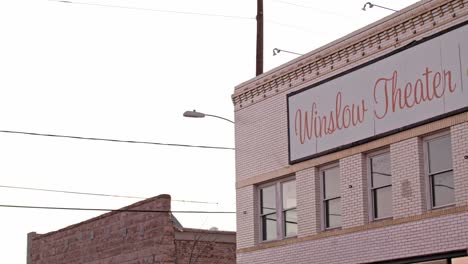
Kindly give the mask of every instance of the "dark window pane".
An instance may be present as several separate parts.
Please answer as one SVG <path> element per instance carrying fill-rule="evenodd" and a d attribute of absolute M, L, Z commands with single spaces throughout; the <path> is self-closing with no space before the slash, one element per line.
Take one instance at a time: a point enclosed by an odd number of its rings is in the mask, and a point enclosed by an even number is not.
<path fill-rule="evenodd" d="M 267 214 L 271 213 L 276 212 L 276 194 L 275 185 L 264 188 L 262 188 L 260 192 L 261 198 L 261 214 Z"/>
<path fill-rule="evenodd" d="M 337 227 L 341 226 L 341 204 L 340 197 L 336 199 L 326 201 L 325 206 L 326 204 L 326 227 L 329 228 Z"/>
<path fill-rule="evenodd" d="M 451 144 L 449 136 L 439 137 L 428 142 L 429 162 L 429 170 L 430 174 L 439 172 L 453 168 L 452 167 L 452 161 Z"/>
<path fill-rule="evenodd" d="M 332 198 L 340 196 L 340 182 L 339 171 L 339 167 L 333 167 L 335 168 L 328 169 L 324 171 L 323 170 L 324 190 L 324 197 L 325 199 Z"/>
<path fill-rule="evenodd" d="M 377 218 L 383 218 L 392 216 L 392 187 L 390 186 L 374 190 L 374 217 Z"/>
<path fill-rule="evenodd" d="M 295 209 L 293 209 L 284 212 L 285 226 L 285 236 L 293 236 L 297 235 L 297 213 Z"/>
<path fill-rule="evenodd" d="M 277 235 L 277 225 L 276 214 L 272 214 L 268 215 L 262 216 L 262 236 L 263 240 L 269 240 L 276 239 Z"/>
<path fill-rule="evenodd" d="M 389 185 L 391 185 L 391 178 L 390 159 L 390 155 L 389 153 L 385 153 L 371 158 L 372 187 L 379 187 Z"/>
<path fill-rule="evenodd" d="M 454 203 L 455 199 L 454 198 L 454 192 L 453 173 L 454 172 L 450 171 L 449 172 L 438 174 L 432 176 L 433 192 L 433 206 L 438 207 L 436 206 L 441 206 Z"/>
<path fill-rule="evenodd" d="M 287 209 L 296 207 L 296 185 L 295 181 L 290 181 L 282 184 L 282 190 L 283 198 L 282 196 L 283 202 L 283 209 L 285 210 Z"/>

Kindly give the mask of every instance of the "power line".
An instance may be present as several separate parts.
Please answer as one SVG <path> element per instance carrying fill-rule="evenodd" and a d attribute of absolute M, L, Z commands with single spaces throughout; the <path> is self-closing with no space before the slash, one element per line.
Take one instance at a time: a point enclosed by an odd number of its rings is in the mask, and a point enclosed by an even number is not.
<path fill-rule="evenodd" d="M 63 0 L 49 0 L 47 1 L 56 2 L 71 4 L 86 5 L 104 7 L 116 8 L 134 10 L 144 11 L 148 11 L 177 14 L 186 15 L 195 15 L 215 17 L 238 19 L 254 20 L 256 18 L 252 17 L 236 16 L 208 13 L 190 12 L 170 10 L 157 9 L 145 8 L 125 6 L 110 5 L 104 4 L 90 3 L 82 2 L 78 2 Z M 306 32 L 313 33 L 317 33 L 324 34 L 320 32 L 316 32 L 312 31 L 308 28 L 278 22 L 271 20 L 266 20 L 266 21 L 279 25 L 286 27 L 298 29 Z M 312 6 L 308 8 L 313 8 Z"/>
<path fill-rule="evenodd" d="M 143 213 L 174 213 L 197 214 L 234 214 L 237 212 L 229 211 L 183 211 L 161 210 L 149 210 L 127 209 L 113 209 L 91 208 L 85 208 L 63 207 L 59 207 L 37 206 L 15 205 L 8 205 L 0 204 L 0 207 L 7 208 L 30 209 L 56 210 L 61 210 L 84 211 L 95 211 L 116 212 L 120 212 Z"/>
<path fill-rule="evenodd" d="M 231 150 L 235 150 L 234 148 L 226 147 L 211 146 L 199 145 L 181 144 L 171 143 L 165 143 L 145 141 L 125 140 L 116 139 L 100 138 L 91 137 L 73 136 L 63 135 L 51 134 L 47 134 L 31 132 L 18 131 L 6 130 L 0 130 L 0 133 L 18 134 L 25 135 L 39 136 L 52 137 L 65 138 L 74 139 L 87 140 L 98 141 L 115 142 L 122 143 L 145 144 L 165 146 L 180 147 L 198 148 L 211 149 Z"/>
<path fill-rule="evenodd" d="M 131 196 L 121 195 L 108 194 L 96 193 L 83 192 L 69 191 L 64 190 L 48 189 L 38 188 L 26 187 L 18 186 L 0 185 L 0 188 L 15 189 L 16 189 L 35 191 L 52 192 L 59 193 L 74 194 L 79 195 L 100 196 L 108 197 L 121 198 L 142 199 L 149 199 L 146 197 Z M 178 202 L 190 203 L 209 204 L 214 204 L 218 205 L 218 203 L 210 202 L 199 201 L 181 200 L 171 199 L 171 201 Z"/>
<path fill-rule="evenodd" d="M 59 2 L 69 4 L 87 5 L 92 6 L 106 7 L 124 9 L 134 10 L 147 11 L 176 14 L 183 15 L 192 15 L 205 16 L 216 17 L 236 19 L 256 19 L 252 17 L 237 16 L 231 15 L 227 15 L 211 13 L 192 12 L 184 11 L 169 10 L 159 9 L 146 8 L 126 6 L 110 5 L 84 2 L 80 2 L 61 0 L 48 0 L 54 2 Z"/>
<path fill-rule="evenodd" d="M 332 15 L 348 18 L 351 18 L 351 16 L 329 10 L 321 9 L 314 6 L 303 5 L 287 1 L 281 0 L 272 0 L 274 1 L 288 5 L 304 8 L 311 9 L 315 10 L 315 11 L 328 13 Z"/>
<path fill-rule="evenodd" d="M 330 34 L 327 32 L 320 32 L 313 30 L 312 29 L 307 27 L 297 26 L 295 25 L 278 22 L 274 20 L 269 19 L 265 19 L 266 22 L 269 22 L 278 25 L 290 28 L 292 28 L 306 32 L 311 33 L 322 34 L 320 35 Z"/>

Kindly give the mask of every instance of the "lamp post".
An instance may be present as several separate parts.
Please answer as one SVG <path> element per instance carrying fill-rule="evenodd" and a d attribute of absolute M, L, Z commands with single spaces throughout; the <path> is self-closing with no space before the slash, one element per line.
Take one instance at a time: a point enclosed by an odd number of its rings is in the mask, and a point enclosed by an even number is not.
<path fill-rule="evenodd" d="M 235 122 L 231 120 L 220 116 L 198 112 L 195 110 L 191 111 L 185 111 L 183 114 L 184 117 L 195 118 L 203 118 L 206 116 L 212 117 L 224 120 L 229 122 L 233 124 L 235 123 Z"/>

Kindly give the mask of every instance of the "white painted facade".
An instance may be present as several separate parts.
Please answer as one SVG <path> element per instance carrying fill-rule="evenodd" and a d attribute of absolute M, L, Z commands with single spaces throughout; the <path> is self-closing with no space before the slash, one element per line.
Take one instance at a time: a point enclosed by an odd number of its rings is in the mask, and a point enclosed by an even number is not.
<path fill-rule="evenodd" d="M 448 258 L 467 255 L 468 243 L 468 94 L 468 1 L 431 0 L 419 2 L 382 20 L 238 86 L 232 96 L 235 108 L 236 134 L 237 244 L 237 263 L 388 263 L 414 263 L 431 260 L 435 263 L 448 263 Z M 362 122 L 344 129 L 337 129 L 337 94 L 341 96 L 341 114 L 346 105 L 364 105 L 367 110 Z M 308 110 L 310 119 L 317 110 L 317 116 L 335 118 L 333 133 L 319 135 L 314 131 L 304 131 L 305 124 L 314 127 L 303 118 Z M 399 88 L 403 107 L 392 110 L 392 96 L 386 116 L 382 118 L 385 108 L 380 102 L 385 98 L 386 84 L 389 95 L 395 96 L 391 89 Z M 432 91 L 432 99 L 415 104 L 414 91 Z M 297 137 L 298 125 L 294 120 L 302 120 L 302 139 Z M 411 90 L 405 87 L 418 87 L 419 79 L 424 87 Z M 466 263 L 460 257 L 451 263 Z M 302 109 L 302 119 L 297 117 L 298 109 Z M 292 180 L 295 185 L 294 193 L 290 188 Z M 317 108 L 310 110 L 314 101 Z"/>

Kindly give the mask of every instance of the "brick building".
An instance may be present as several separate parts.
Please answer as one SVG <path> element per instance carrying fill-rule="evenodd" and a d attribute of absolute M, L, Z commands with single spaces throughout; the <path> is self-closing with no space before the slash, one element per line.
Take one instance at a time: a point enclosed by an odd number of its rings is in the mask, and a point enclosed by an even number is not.
<path fill-rule="evenodd" d="M 232 97 L 235 109 L 236 145 L 237 242 L 237 263 L 432 263 L 467 263 L 468 233 L 468 0 L 425 0 L 408 7 L 370 25 L 237 86 Z"/>
<path fill-rule="evenodd" d="M 40 234 L 32 233 L 28 234 L 28 241 L 27 264 L 109 264 L 113 263 L 124 264 L 166 264 L 170 263 L 183 264 L 230 264 L 235 263 L 235 232 L 193 229 L 183 228 L 171 213 L 171 199 L 169 195 L 159 195 L 159 196 L 141 201 L 126 207 L 122 210 L 140 210 L 164 211 L 160 213 L 148 212 L 110 212 L 77 224 L 46 234 Z"/>

